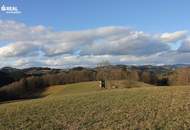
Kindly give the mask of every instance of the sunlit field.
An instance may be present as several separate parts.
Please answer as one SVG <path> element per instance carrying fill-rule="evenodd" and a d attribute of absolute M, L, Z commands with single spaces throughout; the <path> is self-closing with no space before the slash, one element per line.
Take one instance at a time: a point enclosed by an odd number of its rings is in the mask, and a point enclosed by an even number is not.
<path fill-rule="evenodd" d="M 10 103 L 4 103 L 0 105 L 0 130 L 9 130 L 13 129 L 16 130 L 27 129 L 31 130 L 68 129 L 90 129 L 88 130 L 96 129 L 98 130 L 103 129 L 166 129 L 164 130 L 173 129 L 186 129 L 190 128 L 190 87 L 186 86 L 170 87 L 151 87 L 129 88 L 107 89 L 100 89 L 98 86 L 98 82 L 87 82 L 81 83 L 60 86 L 55 86 L 49 87 L 46 91 L 42 93 L 43 98 L 26 100 L 18 101 L 14 101 Z"/>

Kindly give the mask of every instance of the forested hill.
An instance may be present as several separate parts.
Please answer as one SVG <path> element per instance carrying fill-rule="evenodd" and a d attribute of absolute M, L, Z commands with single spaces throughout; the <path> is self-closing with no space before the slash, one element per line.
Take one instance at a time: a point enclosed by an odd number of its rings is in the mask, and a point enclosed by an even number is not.
<path fill-rule="evenodd" d="M 131 79 L 157 85 L 163 85 L 176 84 L 169 80 L 173 80 L 176 77 L 177 79 L 176 75 L 178 75 L 178 80 L 183 80 L 179 78 L 181 72 L 183 76 L 187 76 L 186 72 L 186 70 L 188 74 L 189 68 L 188 70 L 189 65 L 181 64 L 176 64 L 178 65 L 174 65 L 152 66 L 153 65 L 136 66 L 118 65 L 112 66 L 112 65 L 101 67 L 91 68 L 77 67 L 69 69 L 56 69 L 39 67 L 35 67 L 22 69 L 18 69 L 9 67 L 5 67 L 0 69 L 0 87 L 7 85 L 16 81 L 18 81 L 24 78 L 33 77 L 51 77 L 56 77 L 56 75 L 58 75 L 62 77 L 65 76 L 65 77 L 70 77 L 69 79 L 63 79 L 66 81 L 61 81 L 66 83 L 69 82 L 77 82 L 81 80 L 86 80 L 84 81 L 89 80 L 112 79 Z M 171 75 L 175 75 L 175 76 L 171 76 Z"/>

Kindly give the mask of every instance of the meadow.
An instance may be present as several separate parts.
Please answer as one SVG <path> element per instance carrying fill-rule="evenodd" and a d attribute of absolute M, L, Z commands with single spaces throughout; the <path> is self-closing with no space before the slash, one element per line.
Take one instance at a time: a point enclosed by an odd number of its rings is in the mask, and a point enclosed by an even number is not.
<path fill-rule="evenodd" d="M 79 129 L 94 130 L 107 129 L 105 130 L 118 129 L 158 129 L 156 130 L 162 129 L 166 130 L 171 129 L 177 130 L 190 128 L 190 87 L 186 86 L 155 87 L 143 85 L 142 87 L 134 88 L 101 89 L 98 86 L 98 82 L 85 82 L 83 83 L 78 83 L 74 84 L 53 86 L 46 89 L 42 94 L 42 98 L 26 100 L 14 101 L 0 104 L 0 130 L 60 130 L 65 129 L 74 130 Z"/>

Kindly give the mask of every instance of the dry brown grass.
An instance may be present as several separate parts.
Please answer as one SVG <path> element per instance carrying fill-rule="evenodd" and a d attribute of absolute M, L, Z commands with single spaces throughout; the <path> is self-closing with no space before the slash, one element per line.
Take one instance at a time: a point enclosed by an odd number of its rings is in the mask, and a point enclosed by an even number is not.
<path fill-rule="evenodd" d="M 47 97 L 43 98 L 4 104 L 0 104 L 0 129 L 5 130 L 18 130 L 25 129 L 34 130 L 71 129 L 87 129 L 91 130 L 96 129 L 98 130 L 103 129 L 131 129 L 129 130 L 138 129 L 164 129 L 166 130 L 171 129 L 177 130 L 190 128 L 190 87 L 186 86 L 170 87 L 146 87 L 127 89 L 117 89 L 101 90 L 95 86 L 97 86 L 97 82 L 87 83 L 83 83 L 75 84 L 63 87 L 58 86 L 53 88 L 49 88 L 44 94 L 48 95 Z"/>

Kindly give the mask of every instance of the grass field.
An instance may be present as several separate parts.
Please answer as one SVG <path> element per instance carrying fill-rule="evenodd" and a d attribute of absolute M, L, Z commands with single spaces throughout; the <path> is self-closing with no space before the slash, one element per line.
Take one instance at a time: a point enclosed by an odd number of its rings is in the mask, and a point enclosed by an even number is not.
<path fill-rule="evenodd" d="M 69 129 L 73 130 L 78 129 L 98 130 L 103 129 L 141 129 L 163 129 L 167 130 L 171 129 L 178 130 L 190 128 L 190 87 L 186 86 L 172 87 L 145 87 L 125 89 L 102 89 L 98 88 L 98 82 L 89 82 L 85 83 L 72 84 L 63 86 L 55 86 L 48 88 L 43 94 L 43 98 L 6 103 L 0 105 L 0 130 L 56 130 Z"/>

